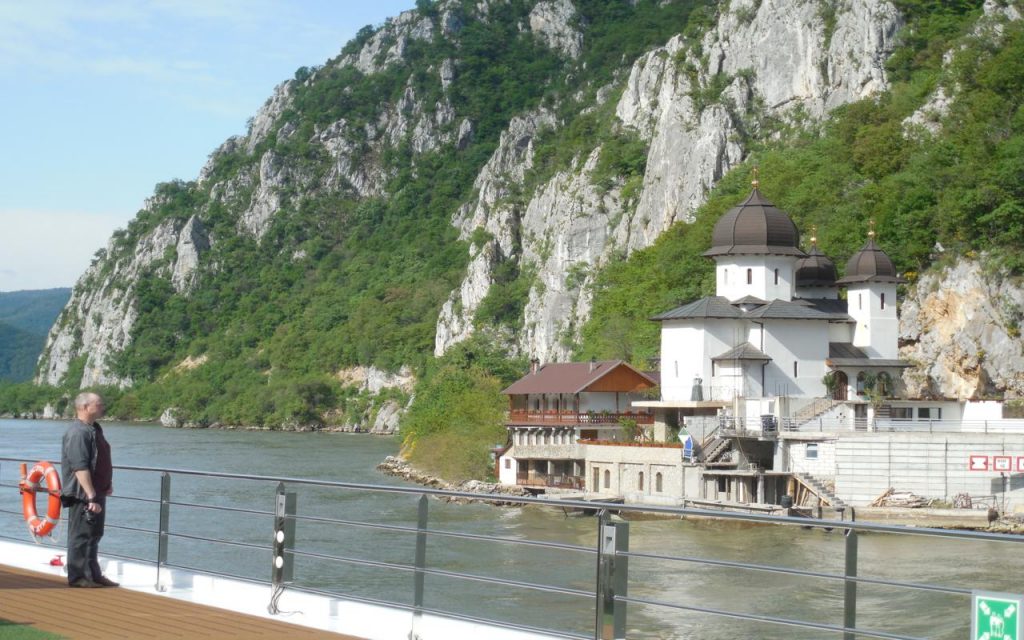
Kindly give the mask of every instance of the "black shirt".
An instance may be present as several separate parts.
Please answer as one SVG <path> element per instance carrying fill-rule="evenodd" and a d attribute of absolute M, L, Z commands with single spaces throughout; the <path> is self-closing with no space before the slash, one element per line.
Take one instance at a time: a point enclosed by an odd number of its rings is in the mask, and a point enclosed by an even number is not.
<path fill-rule="evenodd" d="M 62 445 L 62 481 L 64 494 L 80 498 L 86 497 L 78 482 L 75 471 L 90 470 L 94 488 L 98 496 L 104 496 L 112 488 L 112 466 L 110 446 L 104 437 L 101 426 L 97 423 L 88 425 L 76 419 L 68 428 L 64 435 Z"/>

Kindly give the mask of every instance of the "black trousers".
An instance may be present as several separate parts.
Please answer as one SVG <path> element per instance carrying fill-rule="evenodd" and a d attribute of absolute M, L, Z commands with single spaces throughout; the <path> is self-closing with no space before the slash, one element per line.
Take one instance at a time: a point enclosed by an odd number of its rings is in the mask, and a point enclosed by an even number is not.
<path fill-rule="evenodd" d="M 86 503 L 80 501 L 69 508 L 68 519 L 68 536 L 67 575 L 69 584 L 83 578 L 94 582 L 102 575 L 97 559 L 99 542 L 103 535 L 106 512 L 106 501 L 104 495 L 98 498 L 103 510 L 99 513 L 90 514 L 94 522 L 90 523 L 86 520 Z"/>

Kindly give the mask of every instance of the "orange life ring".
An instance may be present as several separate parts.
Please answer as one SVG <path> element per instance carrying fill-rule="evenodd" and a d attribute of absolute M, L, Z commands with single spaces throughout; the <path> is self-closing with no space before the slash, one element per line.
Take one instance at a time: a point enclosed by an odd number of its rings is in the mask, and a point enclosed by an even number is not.
<path fill-rule="evenodd" d="M 51 463 L 44 461 L 40 461 L 35 464 L 26 476 L 25 471 L 25 465 L 22 465 L 22 476 L 21 489 L 23 504 L 23 514 L 30 532 L 37 537 L 45 536 L 51 533 L 59 520 L 61 509 L 60 493 L 61 489 L 60 475 Z M 49 494 L 46 517 L 38 515 L 36 504 L 36 492 L 42 489 L 40 482 L 45 479 L 46 488 L 42 490 Z"/>

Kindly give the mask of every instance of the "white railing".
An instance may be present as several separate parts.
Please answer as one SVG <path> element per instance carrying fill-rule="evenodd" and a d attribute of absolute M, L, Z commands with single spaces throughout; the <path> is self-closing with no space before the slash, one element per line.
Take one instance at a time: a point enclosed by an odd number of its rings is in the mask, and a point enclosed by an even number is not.
<path fill-rule="evenodd" d="M 965 433 L 1024 433 L 1024 420 L 1012 419 L 960 421 L 919 421 L 884 419 L 877 419 L 872 423 L 862 419 L 851 422 L 825 418 L 821 418 L 803 422 L 792 418 L 783 418 L 781 422 L 781 430 L 788 432 L 833 432 L 856 431 L 889 432 Z"/>

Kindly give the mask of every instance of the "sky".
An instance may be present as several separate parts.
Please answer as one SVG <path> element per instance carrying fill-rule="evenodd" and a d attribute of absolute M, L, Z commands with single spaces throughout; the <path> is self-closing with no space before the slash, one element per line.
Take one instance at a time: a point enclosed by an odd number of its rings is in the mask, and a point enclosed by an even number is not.
<path fill-rule="evenodd" d="M 35 0 L 0 0 L 0 291 L 71 287 L 115 229 L 127 226 L 157 183 L 175 179 L 194 180 L 209 156 L 227 137 L 245 133 L 247 123 L 280 82 L 292 77 L 298 67 L 319 65 L 337 54 L 362 26 L 383 24 L 384 20 L 416 5 L 413 0 Z"/>

